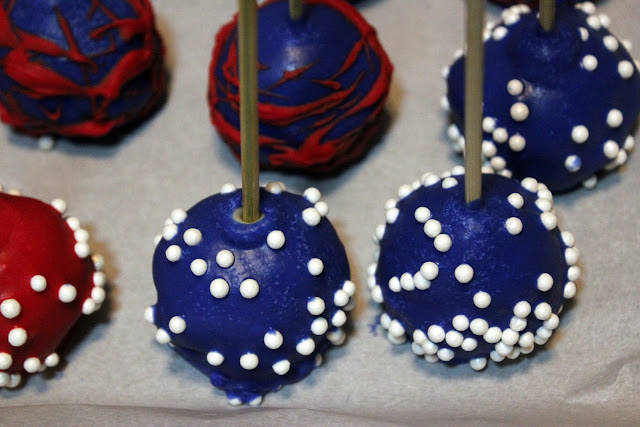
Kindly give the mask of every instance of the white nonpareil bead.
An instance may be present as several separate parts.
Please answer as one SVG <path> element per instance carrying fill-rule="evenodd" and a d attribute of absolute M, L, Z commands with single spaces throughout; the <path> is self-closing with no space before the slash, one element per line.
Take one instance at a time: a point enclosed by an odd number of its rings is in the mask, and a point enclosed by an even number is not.
<path fill-rule="evenodd" d="M 229 292 L 230 288 L 228 283 L 224 279 L 220 278 L 216 278 L 211 282 L 210 287 L 210 292 L 213 297 L 218 299 L 226 297 Z"/>
<path fill-rule="evenodd" d="M 207 262 L 203 259 L 196 259 L 190 263 L 190 269 L 195 276 L 200 276 L 204 275 L 207 271 L 208 267 Z"/>
<path fill-rule="evenodd" d="M 617 109 L 614 109 L 610 110 L 607 116 L 607 125 L 612 128 L 616 128 L 618 127 L 622 124 L 623 120 L 623 116 L 621 111 Z"/>
<path fill-rule="evenodd" d="M 175 334 L 180 334 L 186 330 L 186 323 L 184 319 L 178 316 L 175 316 L 170 319 L 169 324 L 169 330 Z"/>
<path fill-rule="evenodd" d="M 283 338 L 282 334 L 278 331 L 268 331 L 264 336 L 264 342 L 265 346 L 269 348 L 274 350 L 280 348 L 283 343 Z"/>
<path fill-rule="evenodd" d="M 228 268 L 232 266 L 235 260 L 233 253 L 230 251 L 225 249 L 218 252 L 216 256 L 216 263 L 222 268 Z"/>
<path fill-rule="evenodd" d="M 441 327 L 437 325 L 431 325 L 428 329 L 427 331 L 427 335 L 430 340 L 434 343 L 438 343 L 443 341 L 445 338 L 445 332 L 442 327 Z"/>
<path fill-rule="evenodd" d="M 191 229 L 186 230 L 183 235 L 183 238 L 186 244 L 190 246 L 195 246 L 199 244 L 202 240 L 202 236 L 201 232 L 197 229 L 193 228 L 189 228 Z"/>
<path fill-rule="evenodd" d="M 240 292 L 243 297 L 247 299 L 251 299 L 257 296 L 259 292 L 260 288 L 258 282 L 255 280 L 250 278 L 242 281 L 240 285 Z"/>
<path fill-rule="evenodd" d="M 318 258 L 313 258 L 308 262 L 307 266 L 309 273 L 314 276 L 319 276 L 317 275 L 323 274 L 322 273 L 324 269 L 324 265 L 322 261 Z"/>
<path fill-rule="evenodd" d="M 538 277 L 537 282 L 537 288 L 541 291 L 545 292 L 551 289 L 554 283 L 553 279 L 551 275 L 547 273 L 543 273 Z"/>
<path fill-rule="evenodd" d="M 573 141 L 578 144 L 579 144 L 585 143 L 589 136 L 589 132 L 587 128 L 583 125 L 577 125 L 579 126 L 575 126 L 572 130 L 571 136 Z"/>
<path fill-rule="evenodd" d="M 440 252 L 448 252 L 452 245 L 452 241 L 450 237 L 446 234 L 439 234 L 434 240 L 434 247 Z"/>
<path fill-rule="evenodd" d="M 16 317 L 20 314 L 21 310 L 21 306 L 16 299 L 6 299 L 0 303 L 0 314 L 7 319 L 12 319 Z"/>
<path fill-rule="evenodd" d="M 490 305 L 491 301 L 491 297 L 488 293 L 481 291 L 475 294 L 473 298 L 474 305 L 476 305 L 476 307 L 481 308 L 481 309 L 486 308 Z"/>
<path fill-rule="evenodd" d="M 515 217 L 511 217 L 510 219 L 509 217 L 505 223 L 505 226 L 510 235 L 516 235 L 520 234 L 523 228 L 523 225 L 520 219 Z"/>
<path fill-rule="evenodd" d="M 470 282 L 473 278 L 474 274 L 474 270 L 470 265 L 466 264 L 461 264 L 454 270 L 454 275 L 458 282 L 462 284 L 466 284 Z"/>
<path fill-rule="evenodd" d="M 313 297 L 307 304 L 307 309 L 309 313 L 315 316 L 317 316 L 323 313 L 325 309 L 325 304 L 324 302 L 321 298 L 317 297 Z"/>
<path fill-rule="evenodd" d="M 521 102 L 517 102 L 511 106 L 510 113 L 513 120 L 520 122 L 526 120 L 529 116 L 529 109 L 527 105 Z"/>
<path fill-rule="evenodd" d="M 240 365 L 246 370 L 251 370 L 255 369 L 258 365 L 259 363 L 259 359 L 257 355 L 252 353 L 248 353 L 243 355 L 240 357 Z"/>

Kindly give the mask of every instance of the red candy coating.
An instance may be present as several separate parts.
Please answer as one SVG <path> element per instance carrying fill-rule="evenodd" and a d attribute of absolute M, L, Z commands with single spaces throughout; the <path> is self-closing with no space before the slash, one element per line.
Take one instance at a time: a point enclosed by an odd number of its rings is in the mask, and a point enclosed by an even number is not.
<path fill-rule="evenodd" d="M 97 273 L 86 246 L 87 232 L 77 227 L 77 220 L 72 219 L 67 222 L 55 208 L 36 199 L 0 193 L 0 215 L 2 222 L 0 235 L 0 385 L 16 385 L 17 375 L 9 382 L 9 375 L 35 371 L 57 364 L 56 349 L 83 312 L 89 313 L 97 309 L 104 298 L 101 273 Z"/>

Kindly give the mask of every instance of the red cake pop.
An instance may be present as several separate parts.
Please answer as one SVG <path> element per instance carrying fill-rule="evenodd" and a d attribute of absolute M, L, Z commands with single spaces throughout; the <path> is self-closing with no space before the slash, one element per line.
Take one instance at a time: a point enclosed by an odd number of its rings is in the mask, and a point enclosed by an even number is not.
<path fill-rule="evenodd" d="M 0 386 L 16 387 L 24 374 L 37 372 L 57 365 L 59 358 L 56 351 L 63 339 L 82 314 L 90 314 L 97 310 L 105 298 L 105 277 L 101 270 L 103 262 L 99 255 L 91 256 L 88 243 L 89 233 L 81 228 L 77 217 L 62 217 L 66 209 L 66 203 L 58 198 L 49 205 L 36 199 L 0 192 L 0 216 L 2 220 L 0 231 L 0 338 Z"/>

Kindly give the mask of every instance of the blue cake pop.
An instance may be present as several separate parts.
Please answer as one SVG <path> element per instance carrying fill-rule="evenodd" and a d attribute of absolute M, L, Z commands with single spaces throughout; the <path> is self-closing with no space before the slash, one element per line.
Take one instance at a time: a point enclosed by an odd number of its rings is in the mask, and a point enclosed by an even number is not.
<path fill-rule="evenodd" d="M 567 1 L 558 1 L 555 28 L 548 33 L 541 29 L 536 16 L 524 5 L 513 6 L 503 12 L 503 21 L 487 28 L 485 45 L 486 53 L 483 154 L 494 171 L 511 170 L 515 178 L 533 177 L 547 185 L 551 191 L 567 191 L 582 183 L 590 189 L 597 181 L 595 174 L 604 169 L 612 169 L 626 162 L 628 151 L 633 148 L 634 140 L 630 134 L 640 111 L 640 74 L 625 45 L 608 32 L 609 17 L 597 14 L 594 4 L 588 2 L 575 5 Z M 447 72 L 448 95 L 444 102 L 455 124 L 449 129 L 449 135 L 455 142 L 458 151 L 462 151 L 464 145 L 460 130 L 464 121 L 464 57 L 459 57 Z"/>
<path fill-rule="evenodd" d="M 385 306 L 380 321 L 392 343 L 403 343 L 408 335 L 413 339 L 412 350 L 431 362 L 442 361 L 451 364 L 468 363 L 476 370 L 484 369 L 489 357 L 497 362 L 531 352 L 536 344 L 544 345 L 558 325 L 560 312 L 566 299 L 574 296 L 580 271 L 576 264 L 579 255 L 572 234 L 558 231 L 550 190 L 531 177 L 519 182 L 496 174 L 484 174 L 482 180 L 482 199 L 469 204 L 465 203 L 463 168 L 459 167 L 441 179 L 429 173 L 411 186 L 402 186 L 398 192 L 400 199 L 386 202 L 386 224 L 378 227 L 376 237 L 380 247 L 378 261 L 369 268 L 369 284 L 373 300 Z"/>
<path fill-rule="evenodd" d="M 157 303 L 146 311 L 146 318 L 157 326 L 156 341 L 168 344 L 190 363 L 208 376 L 212 384 L 225 392 L 231 404 L 260 404 L 265 393 L 300 380 L 321 363 L 323 354 L 331 344 L 341 344 L 345 336 L 342 328 L 356 287 L 349 279 L 350 270 L 344 248 L 330 222 L 324 217 L 328 209 L 316 188 L 307 189 L 303 197 L 286 192 L 281 183 L 271 183 L 260 192 L 262 219 L 250 224 L 240 222 L 233 215 L 241 206 L 241 191 L 230 185 L 224 186 L 221 193 L 203 200 L 187 211 L 175 210 L 167 221 L 153 257 L 153 275 L 158 295 Z"/>

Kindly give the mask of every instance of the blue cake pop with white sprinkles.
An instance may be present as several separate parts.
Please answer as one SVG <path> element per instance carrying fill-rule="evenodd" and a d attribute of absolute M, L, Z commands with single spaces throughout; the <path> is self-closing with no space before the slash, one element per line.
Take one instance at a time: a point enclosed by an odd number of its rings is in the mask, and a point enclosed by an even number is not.
<path fill-rule="evenodd" d="M 411 337 L 413 351 L 431 362 L 443 361 L 449 364 L 469 363 L 473 369 L 480 370 L 486 366 L 488 357 L 497 362 L 531 352 L 535 345 L 545 344 L 558 324 L 564 301 L 574 296 L 580 271 L 576 264 L 579 256 L 571 233 L 558 231 L 551 193 L 545 185 L 527 177 L 520 183 L 498 174 L 484 173 L 482 180 L 482 199 L 466 204 L 464 190 L 464 168 L 458 167 L 441 177 L 429 173 L 411 185 L 404 185 L 398 190 L 399 200 L 389 200 L 386 205 L 386 224 L 377 227 L 375 238 L 379 245 L 377 262 L 369 267 L 369 285 L 373 301 L 383 304 L 384 312 L 379 320 L 391 342 L 399 344 Z"/>
<path fill-rule="evenodd" d="M 540 27 L 536 14 L 523 4 L 504 9 L 502 22 L 488 26 L 485 32 L 486 62 L 482 155 L 496 172 L 510 170 L 516 178 L 532 177 L 544 183 L 554 192 L 569 190 L 581 184 L 588 188 L 595 186 L 600 171 L 613 169 L 625 163 L 628 151 L 634 147 L 634 139 L 630 134 L 640 111 L 640 77 L 637 64 L 628 53 L 628 44 L 620 41 L 608 31 L 609 18 L 596 12 L 595 6 L 589 2 L 576 4 L 566 1 L 557 1 L 555 29 L 546 32 Z M 461 134 L 464 122 L 464 57 L 460 56 L 450 68 L 445 70 L 449 92 L 442 105 L 449 111 L 454 122 L 448 133 L 457 151 L 463 152 L 464 140 Z"/>
<path fill-rule="evenodd" d="M 253 224 L 241 223 L 234 215 L 242 205 L 241 191 L 228 184 L 217 194 L 203 200 L 187 211 L 175 210 L 167 221 L 157 245 L 153 260 L 153 275 L 158 295 L 157 303 L 146 311 L 146 319 L 157 326 L 156 341 L 167 343 L 185 359 L 209 377 L 212 384 L 225 392 L 231 404 L 260 404 L 265 393 L 300 380 L 321 363 L 323 353 L 333 344 L 341 344 L 346 336 L 342 328 L 347 319 L 346 312 L 351 308 L 355 286 L 349 279 L 350 270 L 345 250 L 329 220 L 325 218 L 328 209 L 316 188 L 307 189 L 302 197 L 285 191 L 283 183 L 271 183 L 260 191 L 262 218 Z"/>

